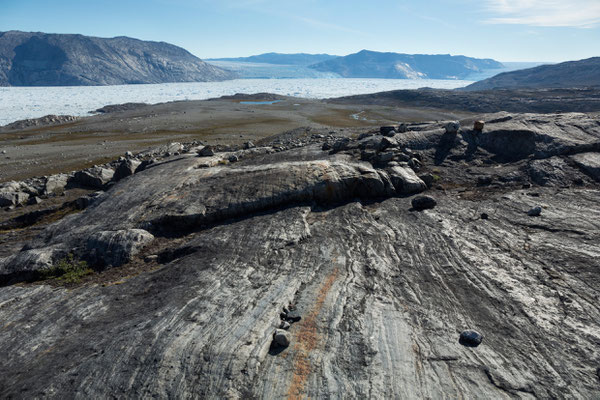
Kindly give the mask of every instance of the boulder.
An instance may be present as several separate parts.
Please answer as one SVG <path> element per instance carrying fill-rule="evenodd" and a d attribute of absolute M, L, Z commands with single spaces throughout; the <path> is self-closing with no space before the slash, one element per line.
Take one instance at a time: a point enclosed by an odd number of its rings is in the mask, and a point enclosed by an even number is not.
<path fill-rule="evenodd" d="M 435 177 L 433 174 L 427 173 L 425 174 L 419 175 L 419 178 L 424 182 L 428 189 L 432 187 L 434 182 L 435 182 Z"/>
<path fill-rule="evenodd" d="M 210 157 L 215 155 L 215 152 L 213 147 L 209 145 L 201 147 L 199 147 L 197 148 L 197 152 L 198 156 L 203 157 Z"/>
<path fill-rule="evenodd" d="M 532 208 L 527 212 L 528 216 L 535 217 L 537 217 L 541 215 L 542 211 L 542 207 L 541 206 L 537 206 Z"/>
<path fill-rule="evenodd" d="M 394 136 L 396 133 L 396 126 L 383 126 L 381 127 L 380 128 L 380 134 L 386 136 Z"/>
<path fill-rule="evenodd" d="M 18 192 L 4 191 L 0 191 L 0 207 L 7 207 L 20 205 L 26 203 L 30 197 L 28 193 L 17 191 Z"/>
<path fill-rule="evenodd" d="M 483 335 L 476 331 L 470 330 L 462 331 L 459 338 L 459 343 L 464 346 L 469 347 L 477 347 L 481 344 L 483 339 Z"/>
<path fill-rule="evenodd" d="M 276 330 L 273 335 L 273 343 L 278 346 L 283 347 L 288 347 L 291 341 L 291 337 L 290 333 L 285 330 L 281 329 L 276 329 Z"/>
<path fill-rule="evenodd" d="M 483 131 L 485 124 L 485 122 L 480 120 L 474 122 L 474 130 L 479 132 Z"/>
<path fill-rule="evenodd" d="M 255 147 L 256 147 L 253 142 L 249 141 L 247 142 L 245 142 L 243 146 L 244 149 L 251 149 Z"/>
<path fill-rule="evenodd" d="M 122 161 L 121 162 L 115 171 L 113 178 L 116 182 L 124 178 L 132 175 L 137 172 L 137 170 L 142 163 L 143 162 L 133 158 L 129 158 Z"/>
<path fill-rule="evenodd" d="M 370 161 L 374 160 L 377 156 L 377 152 L 374 150 L 362 150 L 361 153 L 361 160 L 366 161 Z"/>
<path fill-rule="evenodd" d="M 55 193 L 62 193 L 67 185 L 69 176 L 65 174 L 58 174 L 52 175 L 47 177 L 44 185 L 43 194 L 47 195 Z"/>
<path fill-rule="evenodd" d="M 343 138 L 334 142 L 332 146 L 331 151 L 335 153 L 342 151 L 347 150 L 350 148 L 351 140 L 350 138 Z"/>
<path fill-rule="evenodd" d="M 376 155 L 375 160 L 377 163 L 381 163 L 384 164 L 393 160 L 395 155 L 395 153 L 390 151 L 388 152 L 381 152 Z"/>
<path fill-rule="evenodd" d="M 453 122 L 448 122 L 445 126 L 445 132 L 448 134 L 455 134 L 459 132 L 460 128 L 460 123 L 457 121 L 451 121 Z"/>
<path fill-rule="evenodd" d="M 97 189 L 103 189 L 106 184 L 113 178 L 115 172 L 111 169 L 97 166 L 84 170 L 76 172 L 74 176 L 70 179 L 69 183 L 74 185 L 92 188 Z"/>
<path fill-rule="evenodd" d="M 379 147 L 380 150 L 384 150 L 390 148 L 398 147 L 398 142 L 393 136 L 391 137 L 387 137 L 385 136 L 381 139 Z"/>
<path fill-rule="evenodd" d="M 408 162 L 408 164 L 412 169 L 416 171 L 420 170 L 420 169 L 422 165 L 420 161 L 416 158 L 411 158 Z"/>
<path fill-rule="evenodd" d="M 102 231 L 94 233 L 87 238 L 86 247 L 92 260 L 102 262 L 107 266 L 119 266 L 129 261 L 134 255 L 138 254 L 140 250 L 154 239 L 153 235 L 142 229 L 127 229 L 129 230 L 109 231 Z"/>
<path fill-rule="evenodd" d="M 285 321 L 281 321 L 280 325 L 280 329 L 287 330 L 291 327 L 291 324 L 289 322 Z"/>
<path fill-rule="evenodd" d="M 297 322 L 301 320 L 301 317 L 297 310 L 293 309 L 291 310 L 289 310 L 286 314 L 285 320 L 292 323 Z"/>
<path fill-rule="evenodd" d="M 402 195 L 419 193 L 427 189 L 427 185 L 418 177 L 412 169 L 399 166 L 388 168 L 387 171 L 397 194 L 402 194 Z"/>
<path fill-rule="evenodd" d="M 422 211 L 428 209 L 433 209 L 437 204 L 437 202 L 433 197 L 429 196 L 418 196 L 413 199 L 412 198 L 411 204 L 414 210 L 418 211 Z"/>

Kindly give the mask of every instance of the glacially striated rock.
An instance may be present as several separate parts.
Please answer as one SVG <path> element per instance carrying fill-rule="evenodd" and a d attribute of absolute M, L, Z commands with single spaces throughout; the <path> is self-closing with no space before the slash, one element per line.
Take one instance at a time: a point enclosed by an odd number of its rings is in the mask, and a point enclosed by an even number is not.
<path fill-rule="evenodd" d="M 0 353 L 0 386 L 4 397 L 106 398 L 128 396 L 171 398 L 545 398 L 594 398 L 598 396 L 597 358 L 600 327 L 598 260 L 600 256 L 600 186 L 591 180 L 582 186 L 562 186 L 551 180 L 544 186 L 522 189 L 533 161 L 555 156 L 565 160 L 594 146 L 599 128 L 583 116 L 516 116 L 489 124 L 484 133 L 506 138 L 529 130 L 534 149 L 511 160 L 492 137 L 481 143 L 464 131 L 448 143 L 435 122 L 398 136 L 400 147 L 421 155 L 423 173 L 440 174 L 444 181 L 426 194 L 438 200 L 434 212 L 410 212 L 412 197 L 398 194 L 390 171 L 358 160 L 357 140 L 347 150 L 331 155 L 321 151 L 322 142 L 285 151 L 247 154 L 236 163 L 202 167 L 207 160 L 188 154 L 154 163 L 148 170 L 116 183 L 85 210 L 48 225 L 34 227 L 31 243 L 0 252 L 0 271 L 35 272 L 38 267 L 16 260 L 55 251 L 46 265 L 66 251 L 79 258 L 88 254 L 87 238 L 94 237 L 113 244 L 119 231 L 142 229 L 156 238 L 127 264 L 93 276 L 94 281 L 70 289 L 38 284 L 7 285 L 6 273 L 0 292 Z M 289 327 L 290 346 L 272 348 L 274 329 L 296 309 L 303 317 Z M 460 345 L 458 334 L 470 326 L 486 336 L 477 349 Z M 536 203 L 545 205 L 544 218 L 531 218 L 524 212 Z M 477 176 L 495 176 L 491 186 L 477 187 Z M 115 248 L 97 246 L 96 256 L 110 256 Z M 577 167 L 564 170 L 568 179 L 584 175 Z M 18 235 L 11 231 L 3 237 L 8 244 Z M 574 123 L 586 129 L 576 136 Z"/>

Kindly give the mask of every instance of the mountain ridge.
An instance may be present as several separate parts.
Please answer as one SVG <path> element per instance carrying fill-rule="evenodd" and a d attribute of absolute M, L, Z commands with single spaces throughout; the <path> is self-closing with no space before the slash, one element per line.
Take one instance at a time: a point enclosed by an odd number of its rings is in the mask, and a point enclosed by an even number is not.
<path fill-rule="evenodd" d="M 78 86 L 132 84 L 208 81 L 217 81 L 236 78 L 236 74 L 206 63 L 182 48 L 165 42 L 148 41 L 122 36 L 111 38 L 103 38 L 74 34 L 51 34 L 40 32 L 0 31 L 0 86 Z"/>
<path fill-rule="evenodd" d="M 409 54 L 389 52 L 378 52 L 367 50 L 361 50 L 360 52 L 315 64 L 308 67 L 318 70 L 337 73 L 346 78 L 372 78 L 405 79 L 463 79 L 473 73 L 488 69 L 502 68 L 503 66 L 500 62 L 490 59 L 480 59 L 463 56 L 454 56 L 447 54 L 428 55 L 424 54 Z"/>
<path fill-rule="evenodd" d="M 593 57 L 587 59 L 565 62 L 557 64 L 544 65 L 526 69 L 502 73 L 490 78 L 477 82 L 466 87 L 464 90 L 478 90 L 520 88 L 579 88 L 600 86 L 600 57 Z"/>

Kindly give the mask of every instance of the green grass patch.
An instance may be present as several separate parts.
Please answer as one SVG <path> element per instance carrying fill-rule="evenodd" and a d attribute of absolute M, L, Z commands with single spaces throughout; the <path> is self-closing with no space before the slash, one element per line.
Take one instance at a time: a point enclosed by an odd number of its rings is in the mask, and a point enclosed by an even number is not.
<path fill-rule="evenodd" d="M 75 260 L 73 254 L 68 254 L 65 258 L 61 259 L 56 265 L 49 269 L 41 272 L 41 279 L 45 280 L 52 279 L 65 283 L 79 283 L 83 277 L 91 274 L 94 272 L 85 261 Z"/>

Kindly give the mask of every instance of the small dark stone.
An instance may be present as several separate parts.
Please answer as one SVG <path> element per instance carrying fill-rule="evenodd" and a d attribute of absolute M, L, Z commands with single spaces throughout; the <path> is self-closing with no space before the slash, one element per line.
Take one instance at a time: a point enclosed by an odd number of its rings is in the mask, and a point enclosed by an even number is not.
<path fill-rule="evenodd" d="M 287 331 L 280 329 L 278 329 L 274 332 L 273 337 L 273 343 L 279 346 L 284 347 L 288 347 L 290 343 L 291 339 L 290 335 Z"/>
<path fill-rule="evenodd" d="M 279 328 L 282 329 L 286 330 L 290 328 L 290 326 L 291 326 L 289 322 L 285 321 L 281 321 L 280 326 Z"/>
<path fill-rule="evenodd" d="M 487 220 L 489 217 L 487 213 L 482 213 L 481 215 L 481 219 Z"/>
<path fill-rule="evenodd" d="M 413 209 L 420 211 L 428 209 L 433 209 L 437 204 L 436 200 L 433 197 L 429 196 L 416 196 L 411 202 Z"/>
<path fill-rule="evenodd" d="M 299 313 L 295 310 L 290 310 L 287 314 L 285 320 L 289 322 L 297 322 L 301 320 L 301 317 Z"/>
<path fill-rule="evenodd" d="M 459 339 L 459 343 L 464 346 L 469 347 L 476 347 L 480 345 L 483 339 L 483 335 L 475 331 L 470 330 L 466 330 L 461 333 Z"/>
<path fill-rule="evenodd" d="M 280 312 L 280 319 L 285 320 L 286 320 L 287 316 L 287 313 L 286 312 L 282 312 L 281 314 Z"/>
<path fill-rule="evenodd" d="M 542 208 L 540 206 L 536 206 L 528 211 L 528 216 L 535 217 L 540 216 L 542 212 Z"/>

